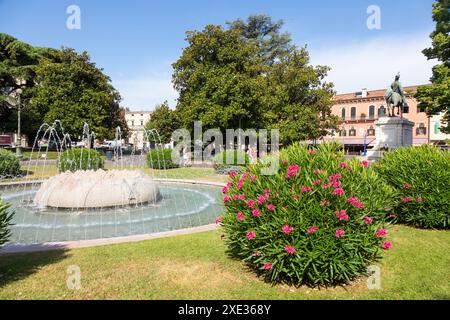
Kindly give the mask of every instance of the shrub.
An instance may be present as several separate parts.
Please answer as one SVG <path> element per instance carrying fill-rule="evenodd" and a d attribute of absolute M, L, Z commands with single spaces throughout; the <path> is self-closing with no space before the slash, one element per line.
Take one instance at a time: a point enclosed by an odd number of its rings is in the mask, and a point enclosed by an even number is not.
<path fill-rule="evenodd" d="M 384 217 L 389 204 L 394 203 L 392 189 L 378 179 L 377 173 L 365 162 L 346 161 L 338 144 L 320 144 L 316 150 L 309 150 L 305 145 L 296 144 L 280 152 L 280 169 L 276 174 L 265 176 L 260 174 L 265 162 L 249 166 L 244 174 L 231 173 L 229 182 L 223 189 L 226 212 L 219 220 L 225 232 L 225 239 L 230 256 L 246 261 L 251 268 L 260 272 L 271 282 L 285 281 L 296 284 L 324 285 L 345 282 L 355 277 L 366 273 L 368 265 L 380 257 L 381 247 L 388 248 L 391 244 L 385 240 Z"/>
<path fill-rule="evenodd" d="M 10 237 L 10 231 L 9 227 L 11 226 L 11 221 L 13 217 L 14 213 L 9 211 L 8 212 L 9 204 L 4 203 L 0 198 L 0 245 L 2 245 L 7 242 L 9 237 Z"/>
<path fill-rule="evenodd" d="M 74 172 L 78 170 L 96 170 L 104 168 L 104 158 L 102 154 L 98 151 L 94 149 L 77 148 L 73 148 L 60 153 L 58 160 L 58 168 L 59 172 L 71 171 Z"/>
<path fill-rule="evenodd" d="M 382 177 L 399 192 L 399 196 L 397 200 L 396 211 L 400 222 L 423 228 L 444 228 L 448 229 L 450 224 L 450 153 L 432 146 L 424 145 L 419 147 L 409 147 L 399 148 L 393 151 L 386 153 L 377 165 L 377 169 Z"/>
<path fill-rule="evenodd" d="M 15 154 L 9 151 L 4 149 L 0 149 L 0 179 L 3 178 L 9 178 L 18 176 L 20 173 L 20 162 L 19 158 L 16 157 Z"/>
<path fill-rule="evenodd" d="M 224 150 L 215 156 L 213 160 L 214 168 L 218 174 L 226 174 L 232 171 L 241 171 L 240 167 L 244 167 L 250 163 L 250 159 L 248 155 L 244 151 L 238 150 Z"/>
<path fill-rule="evenodd" d="M 149 167 L 156 169 L 165 169 L 178 168 L 180 165 L 180 158 L 178 154 L 172 152 L 172 149 L 153 149 L 146 155 L 147 163 Z"/>

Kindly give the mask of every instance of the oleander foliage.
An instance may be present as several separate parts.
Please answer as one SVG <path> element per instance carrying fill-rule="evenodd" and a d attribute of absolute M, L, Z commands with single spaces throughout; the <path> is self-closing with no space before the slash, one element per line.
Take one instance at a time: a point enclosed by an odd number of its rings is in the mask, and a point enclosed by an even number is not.
<path fill-rule="evenodd" d="M 262 175 L 262 168 L 268 164 L 263 161 L 255 165 L 250 165 L 243 174 L 231 173 L 229 182 L 223 189 L 226 212 L 219 220 L 225 232 L 225 239 L 230 256 L 246 261 L 250 267 L 259 272 L 272 282 L 305 283 L 311 285 L 326 285 L 346 282 L 357 276 L 366 274 L 368 266 L 380 257 L 381 248 L 388 249 L 392 244 L 386 240 L 385 216 L 389 214 L 395 201 L 392 189 L 380 180 L 377 174 L 367 163 L 356 160 L 346 161 L 340 145 L 334 143 L 320 145 L 312 151 L 302 144 L 295 144 L 279 152 L 280 164 L 278 172 L 273 175 Z"/>
<path fill-rule="evenodd" d="M 450 153 L 439 149 L 433 146 L 425 145 L 418 147 L 409 147 L 399 148 L 393 151 L 386 153 L 377 166 L 377 170 L 386 182 L 398 191 L 400 195 L 397 200 L 396 211 L 399 221 L 408 224 L 418 227 L 427 228 L 431 228 L 448 229 L 450 225 Z"/>
<path fill-rule="evenodd" d="M 78 148 L 72 148 L 74 149 L 69 149 L 60 153 L 58 157 L 58 168 L 59 172 L 63 172 L 68 171 L 74 172 L 80 170 L 96 170 L 104 168 L 104 156 L 98 151 L 94 149 Z"/>
<path fill-rule="evenodd" d="M 9 238 L 11 233 L 10 230 L 11 223 L 12 217 L 13 219 L 14 212 L 8 210 L 9 206 L 10 205 L 4 202 L 0 199 L 0 246 L 4 244 L 8 241 Z"/>
<path fill-rule="evenodd" d="M 19 158 L 16 157 L 15 154 L 10 151 L 4 149 L 0 149 L 0 179 L 5 178 L 10 178 L 18 176 L 20 173 L 20 163 Z"/>

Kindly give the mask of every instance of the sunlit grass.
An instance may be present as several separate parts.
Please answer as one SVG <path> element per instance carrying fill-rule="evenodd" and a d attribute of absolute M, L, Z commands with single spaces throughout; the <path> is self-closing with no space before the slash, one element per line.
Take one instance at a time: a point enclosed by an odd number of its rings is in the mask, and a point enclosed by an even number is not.
<path fill-rule="evenodd" d="M 450 299 L 450 231 L 420 230 L 403 226 L 396 226 L 391 231 L 390 237 L 395 246 L 385 253 L 382 261 L 378 264 L 381 268 L 381 290 L 368 290 L 365 278 L 361 278 L 349 285 L 332 288 L 315 289 L 307 287 L 297 288 L 285 285 L 273 286 L 263 281 L 248 270 L 242 262 L 231 259 L 226 255 L 224 242 L 220 240 L 221 231 L 217 231 L 138 242 L 72 250 L 8 255 L 0 257 L 0 299 L 176 299 Z M 78 265 L 81 271 L 81 290 L 69 290 L 66 285 L 67 269 L 69 265 Z"/>

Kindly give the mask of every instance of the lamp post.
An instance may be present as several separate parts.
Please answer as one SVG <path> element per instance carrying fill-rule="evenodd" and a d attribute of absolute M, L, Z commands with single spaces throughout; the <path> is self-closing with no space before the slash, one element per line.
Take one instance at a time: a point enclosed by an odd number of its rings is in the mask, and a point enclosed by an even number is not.
<path fill-rule="evenodd" d="M 21 146 L 22 148 L 21 129 L 21 95 L 22 91 L 23 90 L 19 89 L 17 91 L 18 96 L 17 98 L 18 118 L 17 136 L 16 147 L 16 156 L 20 158 L 22 157 L 22 151 Z"/>

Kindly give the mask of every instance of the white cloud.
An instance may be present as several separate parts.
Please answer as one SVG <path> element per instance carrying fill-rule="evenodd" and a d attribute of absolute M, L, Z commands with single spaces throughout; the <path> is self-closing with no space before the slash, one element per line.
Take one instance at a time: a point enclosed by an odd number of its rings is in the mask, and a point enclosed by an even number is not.
<path fill-rule="evenodd" d="M 401 72 L 401 82 L 405 86 L 424 84 L 428 83 L 432 73 L 431 68 L 436 62 L 427 60 L 421 51 L 425 48 L 430 46 L 430 40 L 427 32 L 418 34 L 395 37 L 381 37 L 349 44 L 340 44 L 320 49 L 311 49 L 311 59 L 313 64 L 323 64 L 332 67 L 326 80 L 333 82 L 338 93 L 344 93 L 353 92 L 365 88 L 370 90 L 387 88 L 393 80 L 396 73 Z"/>
<path fill-rule="evenodd" d="M 170 75 L 150 73 L 146 75 L 139 75 L 133 78 L 128 78 L 124 76 L 125 79 L 120 79 L 112 82 L 115 87 L 121 94 L 122 98 L 121 105 L 129 108 L 132 110 L 153 110 L 155 106 L 167 100 L 171 107 L 175 106 L 175 100 L 178 96 L 178 94 L 173 88 Z"/>

